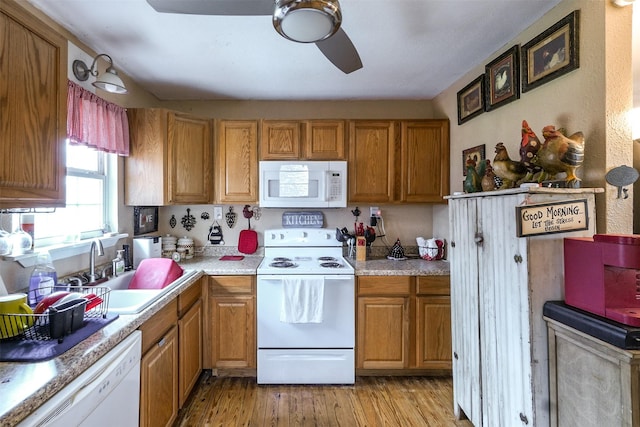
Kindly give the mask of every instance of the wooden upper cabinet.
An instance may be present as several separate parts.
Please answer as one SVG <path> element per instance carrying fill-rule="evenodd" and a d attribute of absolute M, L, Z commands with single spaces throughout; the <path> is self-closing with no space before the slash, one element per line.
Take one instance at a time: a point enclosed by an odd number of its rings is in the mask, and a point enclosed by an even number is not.
<path fill-rule="evenodd" d="M 305 130 L 304 157 L 309 160 L 347 160 L 347 154 L 345 144 L 345 125 L 343 120 L 308 120 L 305 124 Z"/>
<path fill-rule="evenodd" d="M 218 122 L 217 127 L 216 181 L 217 185 L 216 202 L 221 203 L 257 203 L 258 199 L 258 122 L 254 120 L 239 121 L 223 120 Z"/>
<path fill-rule="evenodd" d="M 67 70 L 67 43 L 66 39 L 24 10 L 10 2 L 0 2 L 0 85 L 0 207 L 10 208 L 14 207 L 65 206 L 65 161 Z"/>
<path fill-rule="evenodd" d="M 345 137 L 344 120 L 307 120 L 301 121 L 263 120 L 261 125 L 260 160 L 346 160 Z"/>
<path fill-rule="evenodd" d="M 350 121 L 349 126 L 348 186 L 349 195 L 347 200 L 351 203 L 360 202 L 391 203 L 394 198 L 393 190 L 395 177 L 396 135 L 396 125 L 394 121 Z"/>
<path fill-rule="evenodd" d="M 213 142 L 212 121 L 163 109 L 129 109 L 128 114 L 129 118 L 131 141 L 130 155 L 125 160 L 125 204 L 133 205 L 207 204 L 213 200 L 212 181 L 212 146 Z"/>
<path fill-rule="evenodd" d="M 401 163 L 402 179 L 398 182 L 401 186 L 401 202 L 444 202 L 443 197 L 449 193 L 449 120 L 425 120 L 423 121 L 401 121 Z"/>
<path fill-rule="evenodd" d="M 260 150 L 261 154 L 260 156 L 261 160 L 294 160 L 300 158 L 301 124 L 299 121 L 288 121 L 262 120 L 262 126 Z"/>

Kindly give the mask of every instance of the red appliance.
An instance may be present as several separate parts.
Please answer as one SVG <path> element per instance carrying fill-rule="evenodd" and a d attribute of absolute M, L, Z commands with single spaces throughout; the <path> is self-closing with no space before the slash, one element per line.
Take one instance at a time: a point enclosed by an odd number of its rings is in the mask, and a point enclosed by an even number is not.
<path fill-rule="evenodd" d="M 630 326 L 640 326 L 640 235 L 597 234 L 590 238 L 564 238 L 565 302 L 569 305 Z"/>

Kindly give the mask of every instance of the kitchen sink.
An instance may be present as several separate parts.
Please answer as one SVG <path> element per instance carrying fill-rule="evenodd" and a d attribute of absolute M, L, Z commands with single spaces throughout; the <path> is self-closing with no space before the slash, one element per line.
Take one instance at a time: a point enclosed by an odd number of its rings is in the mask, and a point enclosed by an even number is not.
<path fill-rule="evenodd" d="M 190 271 L 186 271 L 178 278 L 162 289 L 127 289 L 134 275 L 135 271 L 130 271 L 120 275 L 121 276 L 111 278 L 100 286 L 105 286 L 110 288 L 108 310 L 109 313 L 125 314 L 135 314 L 139 313 L 148 307 L 158 299 L 174 288 L 192 277 L 197 271 L 194 270 Z"/>

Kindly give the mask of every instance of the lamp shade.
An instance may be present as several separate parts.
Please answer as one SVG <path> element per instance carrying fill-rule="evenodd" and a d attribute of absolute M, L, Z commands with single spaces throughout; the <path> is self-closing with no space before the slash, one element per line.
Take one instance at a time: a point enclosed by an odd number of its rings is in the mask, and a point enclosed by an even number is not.
<path fill-rule="evenodd" d="M 123 82 L 113 67 L 109 67 L 105 72 L 98 76 L 92 84 L 96 87 L 111 93 L 124 94 L 128 92 Z"/>

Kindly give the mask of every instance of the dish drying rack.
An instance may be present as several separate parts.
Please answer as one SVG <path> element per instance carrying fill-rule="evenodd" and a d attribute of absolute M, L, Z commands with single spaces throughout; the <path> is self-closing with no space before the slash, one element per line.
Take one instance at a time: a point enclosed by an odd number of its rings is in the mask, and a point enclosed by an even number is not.
<path fill-rule="evenodd" d="M 0 338 L 3 341 L 20 341 L 24 340 L 45 341 L 56 339 L 61 343 L 66 336 L 85 326 L 85 321 L 94 318 L 106 318 L 108 309 L 110 288 L 90 286 L 78 287 L 66 287 L 56 286 L 50 288 L 46 294 L 56 291 L 67 290 L 85 295 L 94 294 L 88 298 L 70 306 L 63 304 L 63 308 L 58 309 L 52 307 L 41 314 L 0 314 L 0 324 L 2 331 L 20 331 L 16 335 L 5 338 Z M 28 293 L 30 297 L 34 296 L 35 290 Z"/>

